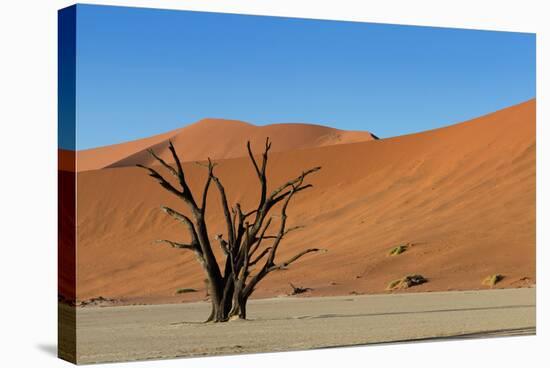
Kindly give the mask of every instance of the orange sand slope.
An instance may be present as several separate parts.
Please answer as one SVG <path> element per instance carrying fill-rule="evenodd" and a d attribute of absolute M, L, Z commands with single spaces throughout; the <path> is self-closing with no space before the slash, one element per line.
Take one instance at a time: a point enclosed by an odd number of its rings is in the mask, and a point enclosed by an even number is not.
<path fill-rule="evenodd" d="M 242 121 L 217 119 L 203 119 L 196 123 L 176 130 L 144 139 L 94 149 L 79 151 L 77 171 L 85 171 L 110 167 L 133 166 L 137 163 L 147 164 L 152 163 L 150 156 L 145 150 L 152 148 L 163 158 L 172 161 L 167 148 L 168 140 L 172 140 L 182 157 L 187 161 L 205 160 L 209 157 L 216 159 L 239 157 L 246 154 L 246 141 L 249 140 L 259 150 L 268 136 L 280 143 L 272 149 L 276 152 L 297 149 L 374 140 L 375 136 L 368 132 L 344 131 L 324 126 L 307 124 L 277 124 L 262 126 L 256 126 Z"/>
<path fill-rule="evenodd" d="M 506 276 L 496 287 L 523 287 L 535 284 L 535 99 L 527 102 L 463 123 L 440 129 L 388 139 L 280 152 L 271 155 L 268 178 L 273 187 L 300 173 L 302 169 L 319 165 L 324 168 L 309 179 L 314 187 L 296 196 L 288 210 L 289 226 L 306 225 L 304 229 L 289 234 L 279 251 L 279 259 L 284 259 L 307 247 L 314 246 L 328 249 L 328 253 L 307 255 L 286 270 L 273 273 L 260 285 L 254 297 L 281 295 L 290 291 L 289 283 L 314 289 L 308 295 L 336 295 L 383 292 L 390 281 L 411 274 L 420 274 L 428 279 L 428 283 L 408 289 L 412 291 L 479 289 L 483 278 L 496 273 Z M 185 229 L 158 209 L 161 204 L 183 210 L 184 206 L 173 196 L 167 193 L 141 169 L 134 167 L 118 167 L 78 173 L 78 216 L 77 295 L 80 300 L 100 296 L 134 302 L 156 303 L 170 301 L 196 300 L 204 297 L 203 273 L 190 252 L 151 243 L 156 239 L 185 240 Z M 227 190 L 231 202 L 240 202 L 245 209 L 250 208 L 258 195 L 257 179 L 247 157 L 220 160 L 216 169 Z M 224 233 L 217 192 L 213 190 L 209 199 L 208 218 L 210 234 Z M 206 169 L 188 162 L 185 166 L 192 190 L 201 193 Z M 399 256 L 386 256 L 392 247 L 405 243 L 412 245 Z M 273 136 L 273 148 L 285 146 L 284 135 Z M 174 295 L 177 288 L 195 288 L 199 292 Z M 174 141 L 178 149 L 183 151 L 184 135 Z M 239 152 L 224 148 L 221 152 L 232 155 Z"/>

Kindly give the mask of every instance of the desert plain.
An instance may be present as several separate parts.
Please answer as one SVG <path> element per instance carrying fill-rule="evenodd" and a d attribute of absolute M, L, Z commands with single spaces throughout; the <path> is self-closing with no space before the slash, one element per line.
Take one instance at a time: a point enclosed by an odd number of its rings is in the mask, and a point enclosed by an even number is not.
<path fill-rule="evenodd" d="M 331 347 L 340 347 L 363 344 L 415 341 L 438 339 L 525 335 L 535 333 L 535 289 L 419 293 L 382 295 L 300 298 L 293 297 L 258 299 L 250 302 L 248 320 L 214 324 L 201 323 L 209 310 L 209 303 L 199 302 L 178 304 L 81 308 L 77 311 L 77 362 L 82 364 L 104 362 L 230 354 L 287 351 Z"/>

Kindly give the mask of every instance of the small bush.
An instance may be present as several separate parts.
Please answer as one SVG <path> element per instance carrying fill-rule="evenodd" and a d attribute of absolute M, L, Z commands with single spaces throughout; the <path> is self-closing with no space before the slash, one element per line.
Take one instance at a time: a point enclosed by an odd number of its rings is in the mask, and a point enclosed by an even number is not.
<path fill-rule="evenodd" d="M 180 294 L 187 293 L 197 292 L 197 290 L 192 288 L 181 288 L 176 290 L 176 294 Z"/>
<path fill-rule="evenodd" d="M 296 295 L 304 293 L 312 290 L 311 288 L 307 288 L 299 287 L 294 286 L 291 282 L 290 285 L 292 288 L 293 289 L 290 295 Z"/>
<path fill-rule="evenodd" d="M 386 289 L 387 290 L 393 290 L 404 289 L 409 288 L 413 286 L 420 285 L 427 282 L 428 280 L 421 275 L 415 274 L 417 275 L 409 275 L 397 280 L 395 280 L 389 283 Z"/>
<path fill-rule="evenodd" d="M 390 250 L 391 251 L 387 254 L 390 256 L 393 256 L 398 255 L 404 252 L 408 249 L 408 245 L 399 245 Z"/>
<path fill-rule="evenodd" d="M 402 283 L 402 279 L 397 279 L 399 280 L 394 280 L 389 283 L 386 289 L 387 290 L 392 290 L 396 288 L 397 288 L 398 285 Z"/>
<path fill-rule="evenodd" d="M 484 285 L 490 286 L 492 287 L 494 286 L 504 278 L 504 276 L 499 274 L 496 274 L 488 276 L 482 281 L 483 286 Z"/>

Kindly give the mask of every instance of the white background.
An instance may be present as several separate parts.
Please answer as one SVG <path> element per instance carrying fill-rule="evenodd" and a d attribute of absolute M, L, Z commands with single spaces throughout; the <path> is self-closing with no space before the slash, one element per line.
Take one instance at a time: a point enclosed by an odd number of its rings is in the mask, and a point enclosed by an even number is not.
<path fill-rule="evenodd" d="M 4 0 L 0 4 L 0 154 L 0 367 L 56 367 L 70 365 L 55 357 L 56 342 L 57 202 L 56 180 L 57 138 L 57 9 L 73 4 L 68 1 L 47 0 L 29 1 Z M 94 3 L 301 17 L 533 32 L 537 32 L 537 219 L 537 285 L 537 336 L 448 342 L 398 344 L 285 353 L 141 362 L 130 364 L 134 367 L 242 367 L 309 366 L 330 367 L 342 365 L 353 367 L 377 366 L 436 367 L 527 367 L 549 366 L 550 359 L 544 348 L 549 346 L 548 272 L 543 265 L 549 266 L 548 252 L 543 249 L 549 241 L 548 220 L 550 182 L 543 165 L 548 167 L 549 143 L 547 88 L 548 74 L 543 67 L 549 65 L 549 27 L 544 25 L 545 1 L 487 1 L 443 1 L 411 0 L 377 2 L 340 0 L 328 1 L 269 0 L 193 1 L 89 1 Z M 108 365 L 109 367 L 128 366 L 127 362 Z"/>

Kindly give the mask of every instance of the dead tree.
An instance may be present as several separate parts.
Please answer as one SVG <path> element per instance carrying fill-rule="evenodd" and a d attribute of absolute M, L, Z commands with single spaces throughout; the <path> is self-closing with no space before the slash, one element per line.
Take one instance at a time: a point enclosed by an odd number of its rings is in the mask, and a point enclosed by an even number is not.
<path fill-rule="evenodd" d="M 192 215 L 189 217 L 169 207 L 161 206 L 163 211 L 186 227 L 189 234 L 190 242 L 186 243 L 163 239 L 158 241 L 173 247 L 192 251 L 205 272 L 208 279 L 211 313 L 206 322 L 220 322 L 235 319 L 246 319 L 246 307 L 248 299 L 261 281 L 271 272 L 284 269 L 306 254 L 322 250 L 317 248 L 306 249 L 281 262 L 276 262 L 276 255 L 282 241 L 289 232 L 299 229 L 301 227 L 287 227 L 287 208 L 294 195 L 313 186 L 304 182 L 307 176 L 318 171 L 320 166 L 307 170 L 268 193 L 267 177 L 266 170 L 271 142 L 267 137 L 261 159 L 254 158 L 249 141 L 247 144 L 248 154 L 260 186 L 260 197 L 257 206 L 249 211 L 243 211 L 239 203 L 230 206 L 223 184 L 214 172 L 215 164 L 210 159 L 203 165 L 208 171 L 201 198 L 197 199 L 189 188 L 181 162 L 172 143 L 168 145 L 176 167 L 170 165 L 151 150 L 148 151 L 156 161 L 173 176 L 177 179 L 177 186 L 171 183 L 154 168 L 136 165 L 149 171 L 150 176 L 157 180 L 162 187 L 182 200 Z M 223 264 L 218 262 L 213 250 L 205 219 L 207 197 L 212 184 L 219 191 L 226 230 L 225 234 L 218 234 L 213 239 L 218 243 L 224 257 Z M 275 215 L 271 215 L 276 205 L 279 212 L 279 223 L 274 233 L 269 231 Z"/>

